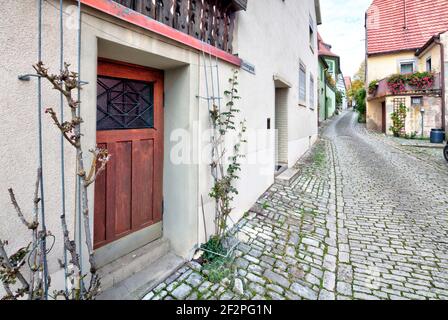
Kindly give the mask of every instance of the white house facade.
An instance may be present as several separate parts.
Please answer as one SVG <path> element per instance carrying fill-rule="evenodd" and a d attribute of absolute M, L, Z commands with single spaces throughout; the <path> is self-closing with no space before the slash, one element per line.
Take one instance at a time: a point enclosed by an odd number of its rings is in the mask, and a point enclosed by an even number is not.
<path fill-rule="evenodd" d="M 156 21 L 147 13 L 125 7 L 127 1 L 81 0 L 81 20 L 78 19 L 78 1 L 63 1 L 63 49 L 61 53 L 60 0 L 4 0 L 1 7 L 2 15 L 0 39 L 2 44 L 0 97 L 1 141 L 0 148 L 2 172 L 0 179 L 0 238 L 9 240 L 13 248 L 27 244 L 28 234 L 15 215 L 6 188 L 13 187 L 25 213 L 31 212 L 35 173 L 39 163 L 39 154 L 42 149 L 44 204 L 47 228 L 56 235 L 56 242 L 49 256 L 49 270 L 56 284 L 62 271 L 57 261 L 62 251 L 59 217 L 63 209 L 68 217 L 70 236 L 85 237 L 79 230 L 76 191 L 76 163 L 74 151 L 66 143 L 61 153 L 60 133 L 44 112 L 46 107 L 52 107 L 59 113 L 60 95 L 42 79 L 42 106 L 38 109 L 38 79 L 31 76 L 28 82 L 18 80 L 19 75 L 33 73 L 32 65 L 40 59 L 55 73 L 59 71 L 62 54 L 73 70 L 79 69 L 83 86 L 80 94 L 83 142 L 86 151 L 98 144 L 107 145 L 112 159 L 103 179 L 90 189 L 91 232 L 98 264 L 104 269 L 121 257 L 149 245 L 164 246 L 158 257 L 170 252 L 183 260 L 191 259 L 199 245 L 207 240 L 214 228 L 215 201 L 208 196 L 213 183 L 207 146 L 210 142 L 209 97 L 222 95 L 229 85 L 228 79 L 238 70 L 239 120 L 246 119 L 247 137 L 240 176 L 236 186 L 239 192 L 232 204 L 232 221 L 238 221 L 264 191 L 272 184 L 279 165 L 292 166 L 316 141 L 318 133 L 318 69 L 317 26 L 320 22 L 319 0 L 287 1 L 272 0 L 256 1 L 232 1 L 235 16 L 233 32 L 221 43 L 208 44 L 189 33 Z M 106 114 L 105 107 L 116 90 L 130 90 L 137 98 L 148 89 L 152 113 L 149 119 L 134 126 L 124 118 L 130 116 L 128 112 Z M 38 42 L 39 8 L 42 8 L 41 51 Z M 39 112 L 42 119 L 42 140 L 39 140 Z M 65 197 L 63 202 L 61 172 L 65 173 L 64 187 Z M 112 285 L 116 279 L 103 282 L 106 287 Z M 88 261 L 84 250 L 84 265 Z"/>

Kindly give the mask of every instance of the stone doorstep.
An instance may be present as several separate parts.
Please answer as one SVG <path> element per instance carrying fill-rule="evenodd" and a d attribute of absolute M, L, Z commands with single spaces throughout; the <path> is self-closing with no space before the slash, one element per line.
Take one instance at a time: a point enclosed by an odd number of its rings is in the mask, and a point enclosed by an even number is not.
<path fill-rule="evenodd" d="M 301 169 L 289 168 L 275 178 L 275 182 L 281 185 L 286 186 L 290 186 L 291 184 L 299 174 Z"/>
<path fill-rule="evenodd" d="M 160 283 L 186 263 L 183 259 L 170 252 L 146 267 L 146 268 L 136 273 L 101 293 L 97 300 L 140 300 Z"/>
<path fill-rule="evenodd" d="M 275 176 L 279 176 L 280 175 L 288 169 L 288 168 L 287 164 L 282 164 L 280 169 L 279 170 L 275 172 Z"/>
<path fill-rule="evenodd" d="M 170 245 L 168 239 L 161 238 L 146 245 L 110 263 L 99 269 L 99 273 L 101 277 L 101 284 L 103 291 L 116 285 L 122 281 L 143 270 L 156 261 L 170 252 Z"/>

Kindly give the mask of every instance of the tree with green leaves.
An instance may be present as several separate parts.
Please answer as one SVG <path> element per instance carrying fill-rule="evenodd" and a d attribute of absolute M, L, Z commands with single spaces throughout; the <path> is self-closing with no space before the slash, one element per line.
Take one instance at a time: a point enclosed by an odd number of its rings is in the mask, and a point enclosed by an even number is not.
<path fill-rule="evenodd" d="M 357 72 L 355 73 L 354 78 L 356 80 L 358 80 L 365 84 L 366 80 L 366 63 L 364 60 L 360 65 Z"/>
<path fill-rule="evenodd" d="M 343 97 L 344 99 L 345 95 L 341 90 L 336 90 L 336 104 L 337 106 L 341 106 L 343 102 Z"/>

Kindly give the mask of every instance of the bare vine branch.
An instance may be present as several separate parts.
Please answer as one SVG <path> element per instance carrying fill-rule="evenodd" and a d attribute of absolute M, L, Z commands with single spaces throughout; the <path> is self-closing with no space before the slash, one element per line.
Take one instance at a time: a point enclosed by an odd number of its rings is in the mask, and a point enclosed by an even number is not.
<path fill-rule="evenodd" d="M 87 187 L 89 186 L 96 181 L 97 177 L 106 169 L 107 164 L 110 159 L 110 156 L 107 149 L 99 148 L 94 149 L 96 150 L 90 150 L 90 151 L 93 155 L 93 159 L 91 165 L 89 173 L 86 178 L 86 181 Z M 98 168 L 98 163 L 100 164 Z"/>
<path fill-rule="evenodd" d="M 76 150 L 78 169 L 78 175 L 81 179 L 81 203 L 86 246 L 89 257 L 90 269 L 90 283 L 86 292 L 81 292 L 81 296 L 86 299 L 93 299 L 98 292 L 100 280 L 97 274 L 97 270 L 91 237 L 88 195 L 88 188 L 105 169 L 110 158 L 106 149 L 101 149 L 97 148 L 92 152 L 93 157 L 89 172 L 87 175 L 84 165 L 84 160 L 81 139 L 81 130 L 80 126 L 83 121 L 77 114 L 77 110 L 79 106 L 80 102 L 73 98 L 73 90 L 80 88 L 80 82 L 77 73 L 69 71 L 69 64 L 65 63 L 64 68 L 59 75 L 50 74 L 42 62 L 38 62 L 34 68 L 39 75 L 46 79 L 52 84 L 54 89 L 62 93 L 71 109 L 71 120 L 63 123 L 60 123 L 55 112 L 51 109 L 46 109 L 56 125 L 64 136 Z M 68 238 L 65 216 L 61 217 L 66 246 L 69 245 L 68 251 L 72 254 L 72 262 L 76 260 L 70 248 L 71 243 Z M 83 282 L 84 276 L 81 275 L 79 281 Z M 98 161 L 101 165 L 97 166 Z"/>
<path fill-rule="evenodd" d="M 48 113 L 53 120 L 55 125 L 59 128 L 64 137 L 72 146 L 77 147 L 77 143 L 73 136 L 74 135 L 70 136 L 67 134 L 73 130 L 73 123 L 69 122 L 65 122 L 61 124 L 56 114 L 52 108 L 48 108 L 45 112 Z"/>
<path fill-rule="evenodd" d="M 38 272 L 37 262 L 39 254 L 35 251 L 33 251 L 30 258 L 33 263 L 31 267 L 29 295 L 29 299 L 33 299 L 33 293 L 35 286 L 36 282 L 40 288 L 41 282 L 40 274 Z M 42 169 L 38 167 L 35 187 L 33 204 L 34 202 L 33 215 L 33 221 L 34 225 L 39 226 L 38 211 L 38 206 L 40 202 L 39 193 L 39 189 L 41 181 Z M 32 241 L 33 247 L 37 247 L 39 236 L 39 232 L 37 227 L 32 230 Z"/>
<path fill-rule="evenodd" d="M 91 237 L 88 195 L 88 187 L 95 182 L 99 175 L 105 170 L 110 157 L 106 149 L 98 148 L 91 150 L 93 157 L 88 175 L 86 174 L 81 140 L 82 136 L 80 124 L 84 121 L 78 115 L 78 109 L 80 102 L 74 98 L 73 91 L 81 88 L 78 74 L 69 70 L 69 64 L 65 63 L 63 68 L 58 75 L 51 74 L 41 61 L 33 66 L 39 76 L 47 80 L 52 84 L 54 89 L 60 92 L 64 96 L 71 111 L 71 117 L 69 121 L 61 122 L 52 108 L 48 108 L 45 112 L 49 114 L 54 124 L 59 130 L 64 138 L 75 148 L 78 170 L 77 175 L 81 180 L 81 197 L 82 215 L 85 238 L 85 243 L 89 257 L 90 269 L 90 283 L 86 288 L 84 281 L 87 275 L 81 274 L 81 263 L 76 242 L 70 238 L 65 214 L 60 215 L 63 238 L 64 250 L 69 253 L 70 259 L 66 264 L 61 265 L 66 269 L 65 276 L 66 283 L 71 285 L 69 291 L 54 291 L 51 299 L 71 299 L 88 300 L 93 299 L 98 295 L 100 288 L 100 282 L 94 257 Z M 32 241 L 26 248 L 22 248 L 9 257 L 5 248 L 8 242 L 0 240 L 0 278 L 6 293 L 5 299 L 16 299 L 23 296 L 27 293 L 29 299 L 45 299 L 43 286 L 46 282 L 50 287 L 51 277 L 43 272 L 43 262 L 48 252 L 42 245 L 43 241 L 51 234 L 38 229 L 39 223 L 39 190 L 42 172 L 39 167 L 35 185 L 33 205 L 33 218 L 31 222 L 27 219 L 18 202 L 13 189 L 8 189 L 11 202 L 21 222 L 32 231 Z M 20 270 L 27 260 L 30 267 L 29 283 Z M 16 278 L 22 285 L 16 290 L 11 285 L 16 283 Z"/>
<path fill-rule="evenodd" d="M 14 207 L 18 216 L 23 224 L 29 229 L 32 230 L 36 229 L 38 225 L 34 222 L 36 221 L 30 222 L 28 222 L 23 213 L 18 203 L 17 202 L 14 192 L 12 188 L 9 188 L 8 190 L 12 204 Z"/>

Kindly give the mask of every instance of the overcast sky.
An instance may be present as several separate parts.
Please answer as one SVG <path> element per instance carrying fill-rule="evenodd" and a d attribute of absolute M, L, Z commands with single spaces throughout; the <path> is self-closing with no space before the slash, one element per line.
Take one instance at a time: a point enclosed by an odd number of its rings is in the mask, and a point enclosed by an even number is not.
<path fill-rule="evenodd" d="M 320 0 L 322 15 L 322 25 L 319 26 L 319 31 L 324 41 L 332 46 L 332 51 L 341 57 L 341 70 L 345 76 L 352 76 L 358 70 L 359 66 L 364 59 L 365 51 L 365 37 L 364 20 L 365 12 L 373 0 Z"/>

